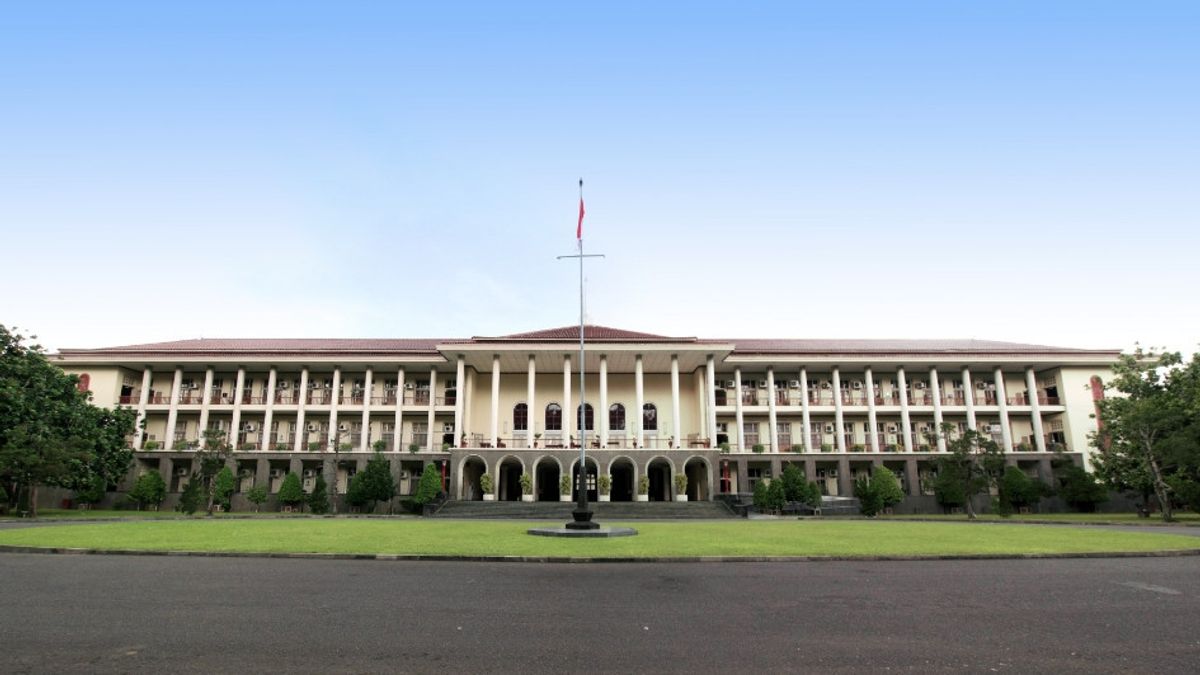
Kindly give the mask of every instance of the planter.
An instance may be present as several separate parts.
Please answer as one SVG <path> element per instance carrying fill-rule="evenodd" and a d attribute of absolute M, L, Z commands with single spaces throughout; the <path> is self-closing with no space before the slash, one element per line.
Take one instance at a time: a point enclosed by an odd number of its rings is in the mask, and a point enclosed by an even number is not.
<path fill-rule="evenodd" d="M 679 502 L 687 502 L 689 497 L 685 494 L 682 495 L 676 495 L 674 499 L 674 501 Z"/>
<path fill-rule="evenodd" d="M 649 499 L 648 495 L 646 495 L 640 494 L 636 496 L 636 501 L 641 502 L 647 502 L 650 500 Z"/>
<path fill-rule="evenodd" d="M 533 502 L 534 500 L 534 495 L 530 494 L 523 494 L 521 497 L 521 501 L 524 502 Z"/>
<path fill-rule="evenodd" d="M 610 495 L 606 494 L 602 494 L 598 497 L 599 502 L 610 502 Z"/>
<path fill-rule="evenodd" d="M 565 495 L 560 495 L 559 501 L 561 502 L 568 503 L 573 501 L 572 497 L 568 494 L 563 494 Z"/>
<path fill-rule="evenodd" d="M 495 501 L 495 494 L 489 493 L 485 493 L 483 496 L 483 501 L 488 502 Z"/>

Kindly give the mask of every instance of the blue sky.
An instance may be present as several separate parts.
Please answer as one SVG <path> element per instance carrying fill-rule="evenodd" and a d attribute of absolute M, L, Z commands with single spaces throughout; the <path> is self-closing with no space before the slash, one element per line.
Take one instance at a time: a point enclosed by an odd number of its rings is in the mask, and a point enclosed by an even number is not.
<path fill-rule="evenodd" d="M 48 347 L 93 346 L 194 337 L 492 335 L 576 322 L 576 269 L 554 257 L 573 250 L 578 177 L 586 179 L 588 248 L 608 255 L 588 272 L 590 321 L 660 333 L 716 337 L 976 337 L 1089 347 L 1130 347 L 1135 340 L 1190 351 L 1199 340 L 1200 236 L 1200 5 L 1194 2 L 814 3 L 512 3 L 208 3 L 26 3 L 0 15 L 0 284 L 0 322 L 36 331 Z"/>

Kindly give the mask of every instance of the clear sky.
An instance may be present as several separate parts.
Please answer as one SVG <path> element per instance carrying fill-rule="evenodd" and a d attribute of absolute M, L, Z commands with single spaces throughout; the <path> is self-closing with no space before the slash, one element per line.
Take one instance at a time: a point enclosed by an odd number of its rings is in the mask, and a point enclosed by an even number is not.
<path fill-rule="evenodd" d="M 577 268 L 554 257 L 573 251 L 578 178 L 586 180 L 585 246 L 608 255 L 588 271 L 589 321 L 636 330 L 706 337 L 976 337 L 1084 347 L 1129 347 L 1135 341 L 1191 351 L 1200 338 L 1200 2 L 1083 2 L 571 3 L 205 2 L 191 3 L 12 3 L 0 15 L 0 322 L 36 332 L 47 347 L 88 347 L 196 337 L 425 337 L 495 335 L 577 322 Z"/>

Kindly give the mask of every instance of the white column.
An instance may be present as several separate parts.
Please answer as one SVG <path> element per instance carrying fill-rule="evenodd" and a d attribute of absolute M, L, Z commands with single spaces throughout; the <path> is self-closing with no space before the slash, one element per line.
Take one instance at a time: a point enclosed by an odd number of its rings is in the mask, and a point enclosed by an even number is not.
<path fill-rule="evenodd" d="M 1037 386 L 1036 375 L 1033 368 L 1026 368 L 1026 383 L 1031 411 L 1032 432 L 1034 436 L 1035 443 L 1035 447 L 1038 452 L 1045 452 L 1046 448 L 1040 408 L 1040 401 Z"/>
<path fill-rule="evenodd" d="M 942 408 L 941 385 L 938 373 L 936 367 L 931 367 L 929 378 L 934 411 L 934 422 L 936 438 L 936 447 L 938 452 L 946 452 L 946 440 L 942 429 L 942 425 L 944 420 Z"/>
<path fill-rule="evenodd" d="M 297 403 L 297 412 L 295 432 L 293 441 L 294 447 L 294 452 L 300 452 L 304 450 L 308 435 L 305 419 L 305 409 L 307 402 L 309 371 L 307 367 L 303 367 L 301 373 L 300 388 L 296 395 L 298 396 Z"/>
<path fill-rule="evenodd" d="M 698 430 L 702 436 L 707 434 L 707 421 L 708 417 L 706 401 L 704 394 L 706 389 L 705 384 L 705 370 L 698 368 L 693 371 L 693 385 L 695 389 L 696 395 Z M 713 438 L 709 440 L 709 447 L 716 447 L 716 439 Z"/>
<path fill-rule="evenodd" d="M 767 371 L 768 389 L 769 436 L 772 452 L 778 453 L 783 451 L 779 446 L 777 424 L 776 393 L 776 386 L 773 367 L 769 367 Z"/>
<path fill-rule="evenodd" d="M 454 426 L 454 446 L 459 447 L 463 444 L 462 439 L 464 432 L 464 416 L 466 389 L 465 382 L 465 360 L 463 356 L 459 354 L 456 363 Z M 459 481 L 460 486 L 461 490 L 461 481 Z"/>
<path fill-rule="evenodd" d="M 874 453 L 880 452 L 879 441 L 875 392 L 872 367 L 865 367 L 865 380 L 866 396 L 868 403 L 868 438 L 870 451 Z"/>
<path fill-rule="evenodd" d="M 199 422 L 199 431 L 201 442 L 203 439 L 203 434 L 207 430 L 210 412 L 211 391 L 214 378 L 214 371 L 212 367 L 207 367 L 205 373 L 204 384 Z"/>
<path fill-rule="evenodd" d="M 840 453 L 846 453 L 845 440 L 843 430 L 844 415 L 841 394 L 840 370 L 837 366 L 832 369 L 833 389 L 833 394 L 835 406 L 835 435 L 837 451 Z"/>
<path fill-rule="evenodd" d="M 902 431 L 904 435 L 904 451 L 910 453 L 914 451 L 912 440 L 912 429 L 909 406 L 906 374 L 903 367 L 897 368 L 897 382 L 899 389 L 900 398 Z"/>
<path fill-rule="evenodd" d="M 277 370 L 273 365 L 269 371 L 264 399 L 266 403 L 262 432 L 260 435 L 261 440 L 260 449 L 264 451 L 271 449 L 270 442 L 270 435 L 273 423 L 273 409 L 275 402 L 275 394 L 277 383 Z"/>
<path fill-rule="evenodd" d="M 394 422 L 393 451 L 400 452 L 403 448 L 403 404 L 405 393 L 405 371 L 403 367 L 399 367 L 397 374 L 397 395 L 395 403 Z"/>
<path fill-rule="evenodd" d="M 334 450 L 335 443 L 341 442 L 338 436 L 338 411 L 341 389 L 341 374 L 340 367 L 335 367 L 333 377 L 331 392 L 328 436 L 326 450 L 330 451 Z"/>
<path fill-rule="evenodd" d="M 440 438 L 440 434 L 435 433 L 435 411 L 437 398 L 436 394 L 437 390 L 437 372 L 436 368 L 430 368 L 430 388 L 429 407 L 427 413 L 427 429 L 428 427 L 427 442 L 428 449 L 431 453 L 440 449 L 440 441 L 436 440 Z"/>
<path fill-rule="evenodd" d="M 633 417 L 636 427 L 636 442 L 638 448 L 644 448 L 643 408 L 644 404 L 644 390 L 643 367 L 642 355 L 638 354 L 635 358 L 635 409 L 633 412 Z"/>
<path fill-rule="evenodd" d="M 532 450 L 535 446 L 535 427 L 537 418 L 536 407 L 536 358 L 534 354 L 530 354 L 528 358 L 527 387 L 527 426 L 526 430 L 527 440 L 527 446 Z"/>
<path fill-rule="evenodd" d="M 562 429 L 564 447 L 570 447 L 569 442 L 575 419 L 575 412 L 572 403 L 571 392 L 572 394 L 571 381 L 571 356 L 565 355 L 563 362 L 563 394 Z"/>
<path fill-rule="evenodd" d="M 737 428 L 738 452 L 747 452 L 744 428 L 744 421 L 741 367 L 735 367 L 735 421 Z"/>
<path fill-rule="evenodd" d="M 145 367 L 143 373 L 142 383 L 137 406 L 137 427 L 135 433 L 134 450 L 142 450 L 145 435 L 146 409 L 148 403 L 150 390 L 153 384 L 153 372 L 151 368 Z"/>
<path fill-rule="evenodd" d="M 1002 369 L 998 366 L 994 371 L 994 376 L 996 391 L 996 396 L 1002 433 L 1002 443 L 1004 452 L 1009 453 L 1013 452 L 1013 445 L 1007 405 L 1006 389 Z"/>
<path fill-rule="evenodd" d="M 708 430 L 709 442 L 712 447 L 716 447 L 716 438 L 717 430 L 715 398 L 715 360 L 712 354 L 706 356 L 706 369 L 707 391 L 706 398 L 707 402 Z"/>
<path fill-rule="evenodd" d="M 811 439 L 812 435 L 810 409 L 810 405 L 808 393 L 808 381 L 806 368 L 801 368 L 800 373 L 800 379 L 802 410 L 803 438 L 803 445 L 806 452 L 817 452 L 819 448 L 815 449 L 811 447 Z"/>
<path fill-rule="evenodd" d="M 599 368 L 599 408 L 597 411 L 599 427 L 600 448 L 608 448 L 609 421 L 608 408 L 608 379 L 607 356 L 602 354 L 600 357 Z"/>
<path fill-rule="evenodd" d="M 491 385 L 491 414 L 490 427 L 491 447 L 497 447 L 499 438 L 499 402 L 500 380 L 500 365 L 499 354 L 493 355 Z"/>
<path fill-rule="evenodd" d="M 466 402 L 463 409 L 464 423 L 464 432 L 474 429 L 474 395 L 477 372 L 473 367 L 466 371 Z"/>
<path fill-rule="evenodd" d="M 969 429 L 973 430 L 977 430 L 976 419 L 974 404 L 974 393 L 969 368 L 964 366 L 961 373 L 964 396 L 964 402 L 966 409 L 967 424 Z"/>
<path fill-rule="evenodd" d="M 672 355 L 671 364 L 672 409 L 672 424 L 675 430 L 673 447 L 677 449 L 681 447 L 682 427 L 680 421 L 680 391 L 678 355 Z"/>
<path fill-rule="evenodd" d="M 245 367 L 239 367 L 236 375 L 230 435 L 230 442 L 234 447 L 235 450 L 240 449 L 238 441 L 241 428 L 241 410 L 243 402 L 243 391 L 245 384 Z"/>
<path fill-rule="evenodd" d="M 364 396 L 363 409 L 361 417 L 361 431 L 359 451 L 364 453 L 368 451 L 370 439 L 370 406 L 373 389 L 373 369 L 367 366 L 364 377 Z"/>
<path fill-rule="evenodd" d="M 182 382 L 182 368 L 177 367 L 174 372 L 171 394 L 170 394 L 166 436 L 162 447 L 167 450 L 173 449 L 175 440 L 175 434 L 178 412 L 178 406 Z"/>

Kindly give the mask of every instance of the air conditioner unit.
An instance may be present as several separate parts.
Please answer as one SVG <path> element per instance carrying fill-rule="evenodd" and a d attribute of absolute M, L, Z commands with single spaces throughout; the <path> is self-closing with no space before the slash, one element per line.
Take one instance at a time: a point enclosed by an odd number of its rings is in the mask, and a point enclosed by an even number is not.
<path fill-rule="evenodd" d="M 759 380 L 756 384 L 757 388 L 762 389 L 766 389 L 767 387 L 767 382 L 764 380 Z"/>
<path fill-rule="evenodd" d="M 317 424 L 313 423 L 308 423 L 307 428 L 310 433 L 312 432 L 316 432 L 319 430 L 319 426 Z"/>
<path fill-rule="evenodd" d="M 196 388 L 195 381 L 190 379 L 186 379 L 181 381 L 181 389 L 189 390 Z"/>
<path fill-rule="evenodd" d="M 189 474 L 189 467 L 175 467 L 175 476 L 184 477 Z"/>
<path fill-rule="evenodd" d="M 728 380 L 724 382 L 724 389 L 732 389 L 736 388 L 736 380 Z"/>
<path fill-rule="evenodd" d="M 799 380 L 789 380 L 788 384 L 788 388 L 793 389 L 801 389 L 801 384 Z"/>
<path fill-rule="evenodd" d="M 838 470 L 834 468 L 832 469 L 826 469 L 826 476 L 829 478 L 838 478 Z"/>
<path fill-rule="evenodd" d="M 986 387 L 986 383 L 982 381 L 977 381 L 976 384 L 976 389 L 979 390 L 984 390 Z"/>
<path fill-rule="evenodd" d="M 921 381 L 919 381 L 913 384 L 914 388 L 918 390 L 924 390 L 926 387 L 926 383 Z"/>
<path fill-rule="evenodd" d="M 279 468 L 272 468 L 269 474 L 272 479 L 284 477 L 284 470 Z"/>
<path fill-rule="evenodd" d="M 279 388 L 285 390 L 290 388 L 290 383 L 286 381 L 284 381 L 279 383 Z"/>
<path fill-rule="evenodd" d="M 404 470 L 400 472 L 400 480 L 409 480 L 411 476 L 410 472 L 406 470 Z"/>
<path fill-rule="evenodd" d="M 338 425 L 338 430 L 341 432 L 348 432 L 349 430 L 349 425 L 345 424 L 346 423 L 342 423 Z"/>
<path fill-rule="evenodd" d="M 405 391 L 406 390 L 410 390 L 414 389 L 414 384 L 409 382 L 406 382 L 404 386 Z"/>
<path fill-rule="evenodd" d="M 329 381 L 325 381 L 323 385 L 324 389 L 331 389 L 333 384 Z"/>
<path fill-rule="evenodd" d="M 887 424 L 886 429 L 887 433 L 893 433 L 891 434 L 897 433 L 899 427 L 895 424 Z"/>
<path fill-rule="evenodd" d="M 1002 426 L 998 424 L 986 425 L 990 433 L 994 434 L 998 434 L 1002 433 Z"/>
<path fill-rule="evenodd" d="M 820 388 L 824 390 L 827 390 L 831 388 L 831 383 L 827 381 L 822 381 L 820 384 Z"/>
<path fill-rule="evenodd" d="M 824 431 L 827 434 L 831 434 L 835 433 L 835 425 L 831 423 L 826 423 Z"/>
<path fill-rule="evenodd" d="M 315 478 L 318 472 L 316 469 L 305 469 L 303 472 L 304 479 Z"/>
<path fill-rule="evenodd" d="M 256 432 L 256 425 L 253 423 L 244 423 L 243 426 L 243 431 L 250 433 Z"/>
<path fill-rule="evenodd" d="M 851 388 L 854 390 L 859 390 L 863 389 L 863 382 L 856 380 L 851 383 Z"/>
<path fill-rule="evenodd" d="M 454 427 L 453 423 L 443 423 L 443 433 L 454 433 Z"/>

